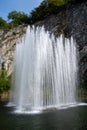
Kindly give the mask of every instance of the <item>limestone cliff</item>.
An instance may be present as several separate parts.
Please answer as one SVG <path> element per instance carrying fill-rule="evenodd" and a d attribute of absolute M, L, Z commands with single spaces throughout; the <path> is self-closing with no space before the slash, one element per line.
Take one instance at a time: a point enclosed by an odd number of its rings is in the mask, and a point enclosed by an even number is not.
<path fill-rule="evenodd" d="M 23 34 L 24 32 L 25 34 L 26 27 L 22 26 L 19 26 L 19 27 L 12 29 L 8 31 L 0 30 L 0 57 L 1 67 L 3 63 L 4 65 L 4 66 L 8 73 L 8 77 L 12 72 L 12 68 L 13 58 L 15 47 L 17 41 Z"/>

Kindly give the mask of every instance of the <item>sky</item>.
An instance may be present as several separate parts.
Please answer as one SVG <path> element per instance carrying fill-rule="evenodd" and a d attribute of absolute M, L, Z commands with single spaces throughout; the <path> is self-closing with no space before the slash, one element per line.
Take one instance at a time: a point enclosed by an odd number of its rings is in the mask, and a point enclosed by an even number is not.
<path fill-rule="evenodd" d="M 7 17 L 8 13 L 15 10 L 18 11 L 22 11 L 26 13 L 27 14 L 29 14 L 31 11 L 32 10 L 36 7 L 39 6 L 42 1 L 43 0 L 0 0 L 0 17 L 1 17 L 6 20 L 8 20 Z"/>

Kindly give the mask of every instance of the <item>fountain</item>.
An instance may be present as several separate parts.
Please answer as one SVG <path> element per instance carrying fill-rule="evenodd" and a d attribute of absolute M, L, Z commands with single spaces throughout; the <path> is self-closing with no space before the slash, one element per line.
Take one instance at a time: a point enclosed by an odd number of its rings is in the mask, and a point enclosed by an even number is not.
<path fill-rule="evenodd" d="M 14 65 L 13 80 L 13 84 L 10 95 L 10 101 L 16 105 L 17 106 L 17 110 L 18 112 L 22 112 L 26 111 L 29 112 L 33 111 L 37 111 L 50 108 L 56 108 L 66 106 L 68 106 L 72 104 L 76 104 L 77 100 L 77 92 L 76 88 L 77 84 L 77 72 L 78 68 L 77 63 L 77 59 L 76 46 L 75 42 L 72 37 L 69 39 L 64 38 L 62 35 L 55 39 L 54 35 L 50 35 L 49 32 L 45 31 L 44 27 L 39 27 L 35 28 L 34 25 L 32 28 L 28 27 L 25 35 L 21 41 L 20 39 L 20 43 L 17 43 L 15 53 Z"/>

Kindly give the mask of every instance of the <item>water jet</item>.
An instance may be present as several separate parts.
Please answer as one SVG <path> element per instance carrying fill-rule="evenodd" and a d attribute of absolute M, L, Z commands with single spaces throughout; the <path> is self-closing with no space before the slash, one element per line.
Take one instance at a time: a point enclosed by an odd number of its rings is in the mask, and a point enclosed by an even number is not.
<path fill-rule="evenodd" d="M 10 98 L 10 102 L 14 103 L 17 107 L 18 111 L 22 112 L 25 111 L 29 112 L 30 111 L 36 111 L 51 108 L 57 108 L 61 106 L 66 106 L 72 104 L 76 104 L 77 102 L 77 87 L 76 89 L 77 83 L 77 73 L 78 69 L 77 54 L 76 44 L 72 37 L 69 39 L 63 37 L 63 35 L 62 35 L 55 39 L 54 35 L 50 35 L 49 32 L 45 31 L 44 27 L 39 27 L 35 28 L 34 25 L 32 28 L 28 27 L 25 35 L 21 41 L 20 39 L 20 43 L 17 43 L 15 52 L 14 61 L 13 80 L 13 84 L 11 89 Z"/>

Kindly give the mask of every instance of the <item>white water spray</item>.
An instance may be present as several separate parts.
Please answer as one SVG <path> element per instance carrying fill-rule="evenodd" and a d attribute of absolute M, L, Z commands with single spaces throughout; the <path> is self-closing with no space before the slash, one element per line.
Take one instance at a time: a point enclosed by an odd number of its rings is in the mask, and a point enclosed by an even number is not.
<path fill-rule="evenodd" d="M 77 75 L 77 62 L 76 45 L 73 39 L 74 38 L 68 39 L 63 38 L 63 36 L 58 37 L 55 41 L 55 39 L 53 35 L 50 36 L 49 33 L 44 30 L 44 27 L 39 27 L 35 29 L 35 27 L 30 28 L 29 26 L 26 33 L 26 34 L 20 43 L 16 45 L 15 58 L 14 64 L 13 81 L 13 86 L 11 90 L 11 94 L 10 98 L 13 103 L 17 105 L 18 111 L 28 111 L 41 110 L 45 108 L 63 106 L 65 106 L 76 103 L 76 95 Z"/>

